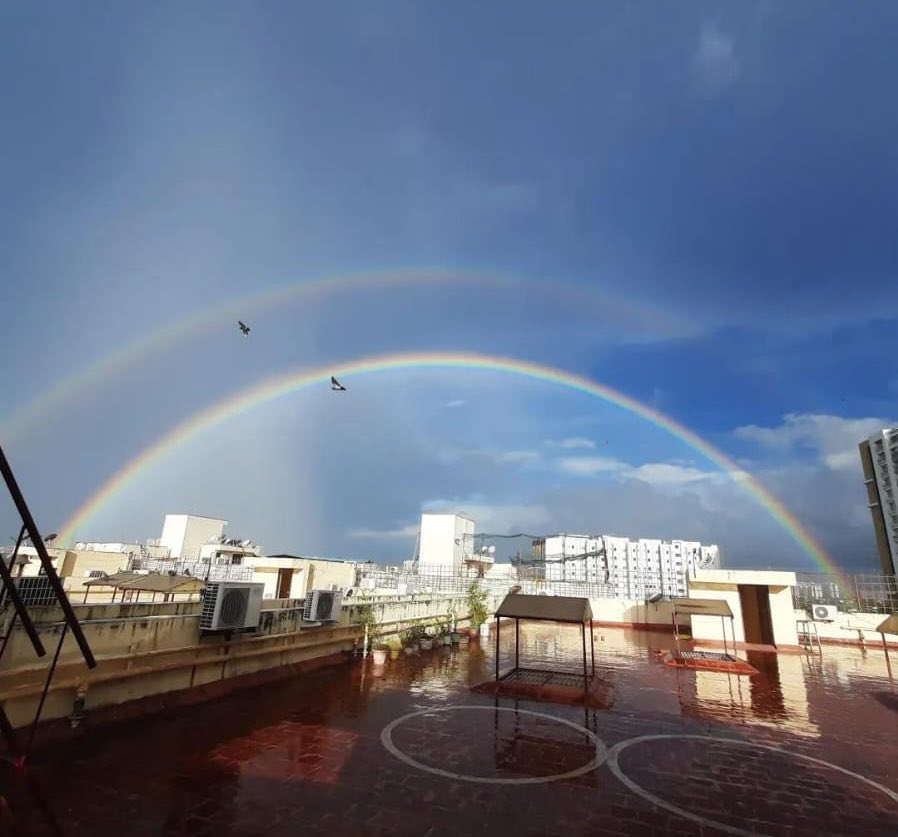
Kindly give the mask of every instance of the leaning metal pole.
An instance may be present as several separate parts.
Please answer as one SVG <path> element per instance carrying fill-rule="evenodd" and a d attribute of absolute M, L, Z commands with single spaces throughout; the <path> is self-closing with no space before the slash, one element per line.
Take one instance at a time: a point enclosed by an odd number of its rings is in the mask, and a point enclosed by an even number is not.
<path fill-rule="evenodd" d="M 74 636 L 88 668 L 95 668 L 97 663 L 49 556 L 46 547 L 1 446 L 0 447 L 0 470 L 24 526 L 31 538 L 32 544 L 36 550 L 44 571 L 63 612 L 66 623 Z"/>

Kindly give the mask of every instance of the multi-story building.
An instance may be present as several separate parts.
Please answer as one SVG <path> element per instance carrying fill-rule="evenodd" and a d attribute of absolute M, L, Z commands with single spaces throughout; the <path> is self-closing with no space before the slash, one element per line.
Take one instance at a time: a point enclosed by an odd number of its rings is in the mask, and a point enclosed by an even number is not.
<path fill-rule="evenodd" d="M 666 541 L 651 539 L 630 540 L 626 538 L 603 535 L 583 535 L 561 534 L 533 541 L 533 555 L 524 576 L 538 575 L 550 581 L 582 582 L 605 585 L 613 596 L 625 599 L 643 599 L 658 593 L 666 597 L 687 595 L 687 577 L 690 570 L 702 568 L 717 568 L 720 564 L 718 546 L 680 540 Z"/>
<path fill-rule="evenodd" d="M 475 542 L 475 522 L 461 515 L 448 513 L 422 513 L 416 556 L 419 572 L 482 575 L 495 561 L 495 549 Z"/>
<path fill-rule="evenodd" d="M 898 498 L 895 493 L 898 482 L 898 427 L 879 431 L 860 443 L 859 447 L 863 473 L 868 495 L 868 504 L 872 517 L 877 548 L 883 573 L 887 575 L 898 575 Z"/>

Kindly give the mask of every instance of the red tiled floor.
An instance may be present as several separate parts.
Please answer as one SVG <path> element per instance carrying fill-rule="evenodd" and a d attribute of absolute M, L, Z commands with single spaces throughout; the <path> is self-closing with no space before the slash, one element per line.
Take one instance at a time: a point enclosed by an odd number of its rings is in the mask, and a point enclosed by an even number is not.
<path fill-rule="evenodd" d="M 898 713 L 882 652 L 825 647 L 822 656 L 745 654 L 759 673 L 750 677 L 666 668 L 654 652 L 671 644 L 667 636 L 603 628 L 596 631 L 598 673 L 614 690 L 614 703 L 604 711 L 472 694 L 468 686 L 488 678 L 494 667 L 490 644 L 459 650 L 444 648 L 375 668 L 357 663 L 114 727 L 92 729 L 88 720 L 79 739 L 33 756 L 32 773 L 65 835 L 204 835 L 224 837 L 259 835 L 545 835 L 710 835 L 726 833 L 708 824 L 711 819 L 733 830 L 787 837 L 844 834 L 869 836 L 898 834 L 898 802 L 857 778 L 799 756 L 822 759 L 897 791 Z M 524 626 L 521 664 L 555 668 L 578 662 L 579 634 L 561 627 Z M 24 834 L 51 834 L 38 810 L 6 766 L 0 765 L 0 780 Z M 469 777 L 531 780 L 526 784 L 488 784 L 427 772 L 389 753 L 380 739 L 385 726 L 408 714 L 460 705 L 486 708 L 417 714 L 393 726 L 392 741 L 401 753 L 427 767 Z M 584 725 L 616 756 L 624 780 L 608 764 L 559 781 L 540 781 L 554 774 L 575 772 L 597 753 Z M 672 736 L 634 743 L 619 750 L 614 746 L 641 736 Z"/>

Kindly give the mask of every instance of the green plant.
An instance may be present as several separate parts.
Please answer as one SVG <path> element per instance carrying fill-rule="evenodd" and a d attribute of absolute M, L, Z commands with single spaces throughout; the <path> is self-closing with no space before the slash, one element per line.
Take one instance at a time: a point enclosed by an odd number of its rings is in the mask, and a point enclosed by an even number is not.
<path fill-rule="evenodd" d="M 470 623 L 472 628 L 476 631 L 487 619 L 489 614 L 486 605 L 488 594 L 477 582 L 473 582 L 468 589 L 466 602 L 468 609 Z"/>
<path fill-rule="evenodd" d="M 367 636 L 368 643 L 371 648 L 378 647 L 379 633 L 379 621 L 374 606 L 371 604 L 367 603 L 360 606 L 357 611 L 357 623 L 363 630 Z"/>

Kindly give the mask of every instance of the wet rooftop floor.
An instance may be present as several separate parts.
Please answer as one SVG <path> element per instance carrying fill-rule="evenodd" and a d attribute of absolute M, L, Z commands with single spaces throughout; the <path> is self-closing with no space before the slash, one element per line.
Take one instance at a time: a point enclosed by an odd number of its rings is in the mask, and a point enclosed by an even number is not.
<path fill-rule="evenodd" d="M 659 664 L 656 651 L 671 647 L 666 635 L 596 628 L 597 669 L 606 686 L 610 707 L 600 710 L 487 697 L 469 692 L 469 686 L 493 676 L 494 658 L 490 642 L 472 643 L 468 649 L 440 648 L 375 667 L 366 660 L 126 724 L 86 731 L 80 739 L 35 755 L 30 768 L 48 809 L 42 814 L 19 793 L 13 795 L 21 834 L 51 834 L 45 816 L 53 816 L 65 835 L 189 835 L 211 837 L 246 835 L 648 835 L 898 835 L 898 686 L 889 679 L 883 650 L 825 647 L 820 655 L 743 652 L 759 673 L 750 677 L 672 669 Z M 522 626 L 522 666 L 577 669 L 581 645 L 577 628 Z"/>

